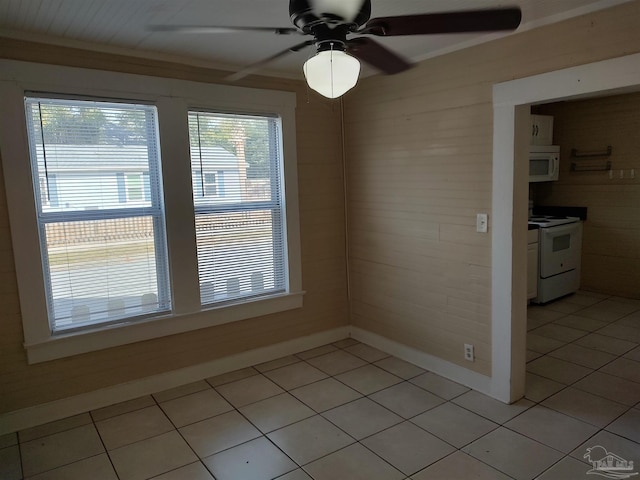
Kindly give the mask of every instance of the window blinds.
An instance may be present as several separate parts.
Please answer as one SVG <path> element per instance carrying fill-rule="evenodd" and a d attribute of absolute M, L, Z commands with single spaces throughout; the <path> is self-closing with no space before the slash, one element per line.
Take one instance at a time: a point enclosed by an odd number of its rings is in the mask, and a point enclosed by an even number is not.
<path fill-rule="evenodd" d="M 112 322 L 120 322 L 124 319 L 170 310 L 170 300 L 158 146 L 156 109 L 152 106 L 110 102 L 28 97 L 26 103 L 29 142 L 50 324 L 53 332 Z"/>
<path fill-rule="evenodd" d="M 242 301 L 254 297 L 287 291 L 285 243 L 281 180 L 282 163 L 278 118 L 265 116 L 239 115 L 191 111 L 189 117 L 192 177 L 201 301 L 203 305 Z"/>

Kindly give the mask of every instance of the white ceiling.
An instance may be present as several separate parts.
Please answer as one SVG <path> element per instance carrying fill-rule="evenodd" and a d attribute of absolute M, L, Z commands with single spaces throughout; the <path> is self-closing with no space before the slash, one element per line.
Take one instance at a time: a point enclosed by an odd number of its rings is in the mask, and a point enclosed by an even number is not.
<path fill-rule="evenodd" d="M 310 37 L 278 36 L 268 33 L 241 33 L 194 34 L 151 32 L 146 28 L 150 25 L 201 25 L 289 27 L 288 0 L 0 0 L 0 35 L 66 45 L 207 65 L 234 71 L 281 51 Z M 372 17 L 502 7 L 519 5 L 523 13 L 523 20 L 518 32 L 632 0 L 372 0 Z M 492 34 L 435 35 L 375 39 L 414 62 L 505 35 Z M 315 51 L 311 47 L 299 52 L 293 53 L 272 63 L 260 73 L 286 77 L 301 77 L 301 64 Z M 377 73 L 368 68 L 363 74 Z M 343 2 L 351 2 L 360 0 L 339 0 Z"/>

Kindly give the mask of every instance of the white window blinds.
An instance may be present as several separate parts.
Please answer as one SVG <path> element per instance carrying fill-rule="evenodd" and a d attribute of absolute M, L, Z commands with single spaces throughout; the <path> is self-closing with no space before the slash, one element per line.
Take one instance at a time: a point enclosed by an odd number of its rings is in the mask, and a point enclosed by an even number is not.
<path fill-rule="evenodd" d="M 50 326 L 53 332 L 130 319 L 171 310 L 170 299 L 157 130 L 157 114 L 154 106 L 97 101 L 34 97 L 25 98 L 30 152 Z"/>
<path fill-rule="evenodd" d="M 201 301 L 203 305 L 231 303 L 287 291 L 285 230 L 282 184 L 282 162 L 279 118 L 266 116 L 240 115 L 193 111 L 189 113 L 192 178 Z"/>

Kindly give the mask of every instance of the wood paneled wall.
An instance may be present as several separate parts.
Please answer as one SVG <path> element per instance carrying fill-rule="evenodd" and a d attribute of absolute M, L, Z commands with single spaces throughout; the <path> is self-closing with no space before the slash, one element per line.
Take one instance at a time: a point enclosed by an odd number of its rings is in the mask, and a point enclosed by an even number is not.
<path fill-rule="evenodd" d="M 410 71 L 392 77 L 377 76 L 363 80 L 355 90 L 346 96 L 346 137 L 349 264 L 352 286 L 351 321 L 355 325 L 484 374 L 491 375 L 491 236 L 475 232 L 476 213 L 492 211 L 492 86 L 496 83 L 624 55 L 640 51 L 640 1 L 633 1 L 613 8 L 529 31 L 425 61 Z M 475 344 L 476 360 L 473 364 L 463 360 L 463 343 Z"/>
<path fill-rule="evenodd" d="M 22 344 L 23 338 L 4 185 L 4 178 L 0 181 L 0 413 L 6 412 L 201 363 L 244 351 L 345 325 L 348 321 L 348 305 L 346 280 L 343 176 L 339 104 L 308 93 L 303 82 L 252 76 L 236 84 L 246 86 L 297 92 L 298 104 L 296 112 L 303 285 L 306 292 L 303 309 L 138 343 L 29 366 Z M 228 73 L 202 68 L 145 59 L 92 52 L 0 38 L 0 58 L 4 58 L 175 78 L 214 83 L 225 83 L 224 78 Z"/>
<path fill-rule="evenodd" d="M 536 205 L 555 205 L 587 206 L 588 218 L 584 225 L 581 282 L 581 288 L 602 293 L 634 298 L 640 298 L 640 93 L 634 93 L 580 101 L 549 104 L 537 107 L 538 112 L 554 116 L 554 143 L 561 146 L 560 178 L 557 182 L 536 185 L 533 192 Z M 604 171 L 579 172 L 570 170 L 572 147 L 582 152 L 605 151 L 607 146 L 612 146 L 613 153 L 608 159 L 612 164 L 612 172 Z M 603 157 L 585 161 L 590 165 L 596 167 L 607 159 Z"/>
<path fill-rule="evenodd" d="M 490 235 L 475 233 L 475 213 L 491 211 L 492 182 L 492 84 L 500 82 L 640 51 L 640 0 L 636 0 L 613 8 L 429 60 L 399 76 L 365 78 L 345 99 L 345 116 L 347 164 L 351 303 L 347 297 L 345 254 L 344 197 L 341 158 L 340 112 L 337 105 L 308 94 L 303 83 L 255 76 L 245 79 L 238 84 L 298 92 L 297 127 L 303 272 L 303 286 L 307 292 L 304 309 L 29 366 L 26 362 L 4 192 L 0 192 L 0 357 L 1 413 L 129 381 L 346 324 L 350 320 L 355 325 L 487 375 L 491 370 L 491 246 Z M 166 62 L 45 45 L 0 38 L 0 57 L 224 84 L 224 72 Z M 463 343 L 475 344 L 476 363 L 463 361 Z"/>

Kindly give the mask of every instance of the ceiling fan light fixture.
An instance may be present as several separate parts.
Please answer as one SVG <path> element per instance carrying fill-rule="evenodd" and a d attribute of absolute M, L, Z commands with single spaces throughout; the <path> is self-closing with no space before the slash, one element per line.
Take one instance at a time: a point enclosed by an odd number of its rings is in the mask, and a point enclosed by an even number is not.
<path fill-rule="evenodd" d="M 343 95 L 357 84 L 360 71 L 360 62 L 354 57 L 341 50 L 330 49 L 318 52 L 315 56 L 306 61 L 303 67 L 303 71 L 309 87 L 327 98 L 337 98 Z"/>

